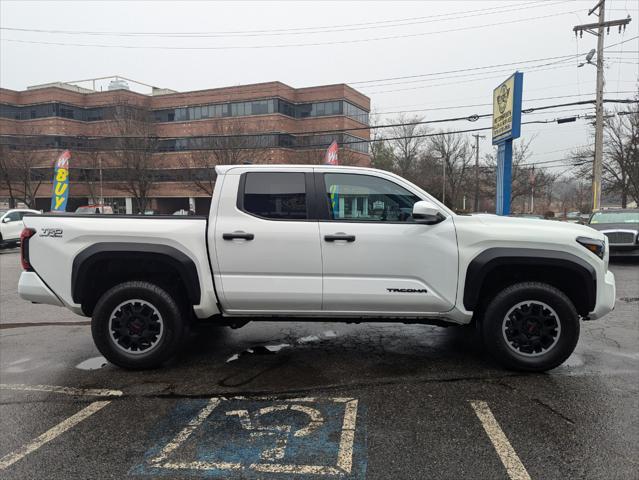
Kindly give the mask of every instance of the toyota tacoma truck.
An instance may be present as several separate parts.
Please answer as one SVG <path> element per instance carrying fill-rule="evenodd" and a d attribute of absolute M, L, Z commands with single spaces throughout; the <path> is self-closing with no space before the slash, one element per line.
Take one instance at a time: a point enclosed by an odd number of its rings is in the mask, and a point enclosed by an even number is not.
<path fill-rule="evenodd" d="M 217 177 L 208 216 L 37 215 L 24 217 L 19 295 L 27 301 L 64 306 L 91 319 L 92 335 L 98 350 L 113 364 L 132 369 L 157 367 L 177 353 L 192 322 L 211 321 L 234 326 L 257 320 L 377 321 L 453 325 L 476 324 L 486 347 L 506 368 L 541 372 L 558 366 L 572 354 L 579 337 L 580 321 L 601 318 L 615 307 L 615 280 L 608 268 L 609 253 L 607 236 L 586 226 L 541 220 L 481 215 L 458 215 L 411 182 L 389 172 L 364 168 L 334 166 L 240 165 L 216 167 Z"/>

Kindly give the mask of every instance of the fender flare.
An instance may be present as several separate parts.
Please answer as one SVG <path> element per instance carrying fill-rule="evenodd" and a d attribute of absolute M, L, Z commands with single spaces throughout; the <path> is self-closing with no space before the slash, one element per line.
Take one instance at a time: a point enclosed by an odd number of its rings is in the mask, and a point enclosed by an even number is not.
<path fill-rule="evenodd" d="M 95 244 L 79 252 L 73 260 L 71 280 L 71 288 L 73 301 L 80 305 L 87 294 L 87 276 L 93 274 L 92 267 L 99 261 L 107 259 L 131 259 L 138 260 L 142 259 L 161 262 L 169 265 L 177 271 L 182 280 L 190 302 L 194 305 L 200 304 L 201 292 L 199 278 L 195 263 L 189 256 L 177 249 L 168 245 L 119 242 L 104 242 Z"/>
<path fill-rule="evenodd" d="M 538 249 L 498 247 L 488 249 L 479 254 L 469 263 L 465 277 L 463 300 L 464 308 L 469 311 L 473 311 L 478 304 L 480 292 L 485 279 L 495 268 L 507 265 L 539 266 L 544 267 L 557 267 L 565 269 L 577 274 L 584 282 L 585 293 L 588 300 L 587 308 L 589 312 L 594 309 L 596 302 L 596 272 L 593 266 L 577 256 L 566 252 Z"/>

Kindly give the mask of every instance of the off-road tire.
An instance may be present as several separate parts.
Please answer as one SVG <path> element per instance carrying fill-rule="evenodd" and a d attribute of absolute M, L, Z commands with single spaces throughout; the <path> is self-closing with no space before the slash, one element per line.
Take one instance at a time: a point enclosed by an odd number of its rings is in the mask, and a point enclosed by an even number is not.
<path fill-rule="evenodd" d="M 509 369 L 532 372 L 542 372 L 555 368 L 563 363 L 573 352 L 578 341 L 580 330 L 579 317 L 573 303 L 562 291 L 548 284 L 537 282 L 525 282 L 512 285 L 506 288 L 489 301 L 484 312 L 481 324 L 481 330 L 485 347 L 496 359 L 501 364 Z M 520 321 L 518 308 L 526 309 L 530 312 L 531 305 L 536 306 L 539 314 L 529 313 L 532 325 L 526 328 L 528 333 L 546 322 L 545 327 L 556 335 L 546 335 L 546 342 L 555 342 L 546 350 L 538 344 L 539 351 L 534 351 L 530 346 L 518 344 L 516 338 L 523 338 L 512 333 L 512 321 Z M 554 317 L 560 328 L 554 328 Z M 536 318 L 544 318 L 535 325 Z M 532 335 L 537 339 L 541 337 Z M 549 321 L 551 326 L 547 326 Z"/>
<path fill-rule="evenodd" d="M 178 353 L 187 333 L 187 320 L 177 299 L 161 287 L 145 281 L 130 281 L 114 286 L 102 295 L 95 306 L 91 324 L 92 334 L 96 347 L 109 362 L 126 369 L 148 369 L 158 367 Z M 110 320 L 118 321 L 115 315 L 128 308 L 130 316 L 135 317 L 132 309 L 141 312 L 143 308 L 148 319 L 141 314 L 143 326 L 147 322 L 153 322 L 155 328 L 161 323 L 161 334 L 156 337 L 152 347 L 147 347 L 148 352 L 140 351 L 135 352 L 129 345 L 131 353 L 124 350 L 128 347 L 122 344 L 122 340 L 113 337 L 118 334 L 118 330 Z M 143 333 L 149 331 L 144 327 L 137 327 L 143 329 Z"/>

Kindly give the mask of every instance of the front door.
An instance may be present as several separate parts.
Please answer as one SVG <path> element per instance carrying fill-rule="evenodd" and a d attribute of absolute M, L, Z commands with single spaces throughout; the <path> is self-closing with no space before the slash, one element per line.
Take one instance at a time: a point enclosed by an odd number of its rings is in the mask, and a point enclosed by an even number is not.
<path fill-rule="evenodd" d="M 18 239 L 24 226 L 22 218 L 25 212 L 15 211 L 6 215 L 3 219 L 4 222 L 3 227 L 3 238 L 6 240 L 14 239 Z"/>
<path fill-rule="evenodd" d="M 223 176 L 215 229 L 212 233 L 216 251 L 212 253 L 217 263 L 214 272 L 221 288 L 218 292 L 224 310 L 232 314 L 247 313 L 256 314 L 273 312 L 290 314 L 321 311 L 322 281 L 322 270 L 318 221 L 311 216 L 312 167 L 302 171 L 275 171 L 271 168 L 266 171 L 252 169 L 232 169 Z"/>
<path fill-rule="evenodd" d="M 326 210 L 325 219 L 320 221 L 320 230 L 323 264 L 323 310 L 336 314 L 353 312 L 373 314 L 400 312 L 406 315 L 445 312 L 452 309 L 456 298 L 458 259 L 456 236 L 453 220 L 450 216 L 437 225 L 416 224 L 412 217 L 412 205 L 421 199 L 416 192 L 410 190 L 410 184 L 402 184 L 397 178 L 379 173 L 366 174 L 332 173 L 327 169 L 317 169 L 316 188 L 323 190 Z"/>

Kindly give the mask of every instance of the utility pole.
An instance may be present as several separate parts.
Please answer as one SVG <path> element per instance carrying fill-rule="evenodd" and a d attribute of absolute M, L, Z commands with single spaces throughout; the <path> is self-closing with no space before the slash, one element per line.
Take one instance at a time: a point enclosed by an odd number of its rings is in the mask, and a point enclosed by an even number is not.
<path fill-rule="evenodd" d="M 479 138 L 485 139 L 487 137 L 477 134 L 472 135 L 475 139 L 475 181 L 474 204 L 474 212 L 479 212 L 479 183 L 480 179 L 479 172 Z"/>
<path fill-rule="evenodd" d="M 598 8 L 598 22 L 589 24 L 578 25 L 573 28 L 575 35 L 579 34 L 582 38 L 584 30 L 589 33 L 598 37 L 597 42 L 597 59 L 596 63 L 597 73 L 596 100 L 595 150 L 593 166 L 593 170 L 592 193 L 593 197 L 592 206 L 593 211 L 600 208 L 601 196 L 602 163 L 603 151 L 603 96 L 604 80 L 603 61 L 604 39 L 604 28 L 609 33 L 611 26 L 618 26 L 620 33 L 631 20 L 630 16 L 624 19 L 605 22 L 605 0 L 601 0 L 587 13 L 591 16 Z M 596 27 L 597 31 L 593 31 Z"/>

